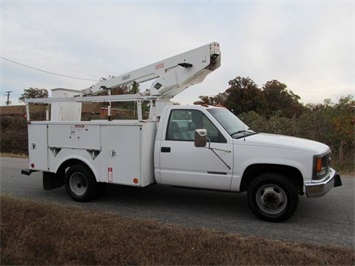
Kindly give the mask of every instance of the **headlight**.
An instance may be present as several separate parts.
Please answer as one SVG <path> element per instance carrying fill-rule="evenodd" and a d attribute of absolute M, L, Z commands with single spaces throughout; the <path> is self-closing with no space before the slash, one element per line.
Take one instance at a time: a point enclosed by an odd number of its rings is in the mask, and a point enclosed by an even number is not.
<path fill-rule="evenodd" d="M 313 180 L 319 180 L 325 177 L 329 172 L 331 159 L 331 155 L 330 151 L 327 153 L 322 155 L 318 155 L 314 156 L 313 163 Z"/>

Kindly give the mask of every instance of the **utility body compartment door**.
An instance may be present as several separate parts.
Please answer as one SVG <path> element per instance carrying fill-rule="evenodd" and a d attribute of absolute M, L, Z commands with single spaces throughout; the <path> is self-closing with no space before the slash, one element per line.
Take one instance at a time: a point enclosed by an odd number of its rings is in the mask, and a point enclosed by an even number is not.
<path fill-rule="evenodd" d="M 164 184 L 188 187 L 223 190 L 229 190 L 231 185 L 233 162 L 233 144 L 228 142 L 221 132 L 211 121 L 205 114 L 198 110 L 172 109 L 168 122 L 165 126 L 164 135 L 161 141 L 156 143 L 156 149 L 159 149 L 159 161 L 156 165 L 156 174 L 160 183 Z M 211 143 L 211 148 L 215 148 L 217 155 L 211 150 L 206 147 L 198 148 L 194 146 L 194 132 L 196 128 L 206 128 L 208 132 Z"/>
<path fill-rule="evenodd" d="M 48 134 L 48 146 L 51 148 L 55 147 L 59 148 L 63 148 L 84 149 L 100 150 L 100 125 L 91 125 L 86 122 L 79 122 L 75 124 L 72 122 L 55 122 L 50 124 L 49 123 Z"/>
<path fill-rule="evenodd" d="M 101 176 L 104 181 L 106 176 L 106 182 L 127 185 L 139 185 L 141 174 L 141 130 L 139 126 L 101 126 L 102 153 L 101 156 Z"/>
<path fill-rule="evenodd" d="M 101 173 L 101 182 L 120 184 L 132 186 L 138 186 L 143 187 L 155 182 L 153 170 L 153 146 L 155 134 L 155 122 L 148 122 L 144 123 L 128 123 L 125 125 L 101 125 L 101 134 L 102 152 L 100 153 Z"/>
<path fill-rule="evenodd" d="M 28 142 L 29 148 L 28 146 L 29 154 L 29 169 L 34 169 L 44 171 L 48 171 L 48 156 L 47 152 L 48 138 L 48 129 L 47 124 L 38 122 L 32 122 L 28 126 L 28 136 L 29 140 Z"/>

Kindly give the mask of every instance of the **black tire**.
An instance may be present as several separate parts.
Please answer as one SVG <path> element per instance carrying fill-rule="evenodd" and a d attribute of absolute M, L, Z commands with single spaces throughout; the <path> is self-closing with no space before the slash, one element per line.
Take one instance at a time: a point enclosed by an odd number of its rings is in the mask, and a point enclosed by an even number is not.
<path fill-rule="evenodd" d="M 94 175 L 90 169 L 86 166 L 82 164 L 78 164 L 71 166 L 68 170 L 65 175 L 65 187 L 68 194 L 73 200 L 81 202 L 86 202 L 91 200 L 97 196 L 97 183 Z"/>
<path fill-rule="evenodd" d="M 285 176 L 275 173 L 265 173 L 255 178 L 248 187 L 248 202 L 251 209 L 260 219 L 272 222 L 281 222 L 286 220 L 292 216 L 297 209 L 299 200 L 296 186 L 291 183 Z"/>

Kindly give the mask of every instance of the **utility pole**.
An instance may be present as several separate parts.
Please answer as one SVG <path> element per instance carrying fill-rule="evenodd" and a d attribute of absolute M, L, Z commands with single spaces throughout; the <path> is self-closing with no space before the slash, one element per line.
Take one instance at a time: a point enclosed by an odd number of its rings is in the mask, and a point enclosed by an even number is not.
<path fill-rule="evenodd" d="M 5 97 L 6 95 L 7 97 L 6 105 L 9 105 L 11 103 L 9 99 L 10 95 L 12 92 L 13 91 L 6 91 L 5 93 Z"/>

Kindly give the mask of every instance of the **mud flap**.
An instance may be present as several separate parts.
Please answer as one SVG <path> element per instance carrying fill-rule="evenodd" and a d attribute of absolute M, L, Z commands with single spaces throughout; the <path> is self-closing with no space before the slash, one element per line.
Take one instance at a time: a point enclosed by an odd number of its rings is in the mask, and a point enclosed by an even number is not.
<path fill-rule="evenodd" d="M 55 173 L 45 172 L 43 172 L 43 186 L 44 190 L 49 190 L 61 187 L 64 185 L 64 176 L 59 175 Z"/>
<path fill-rule="evenodd" d="M 342 182 L 339 174 L 336 174 L 335 178 L 334 187 L 342 186 Z"/>

